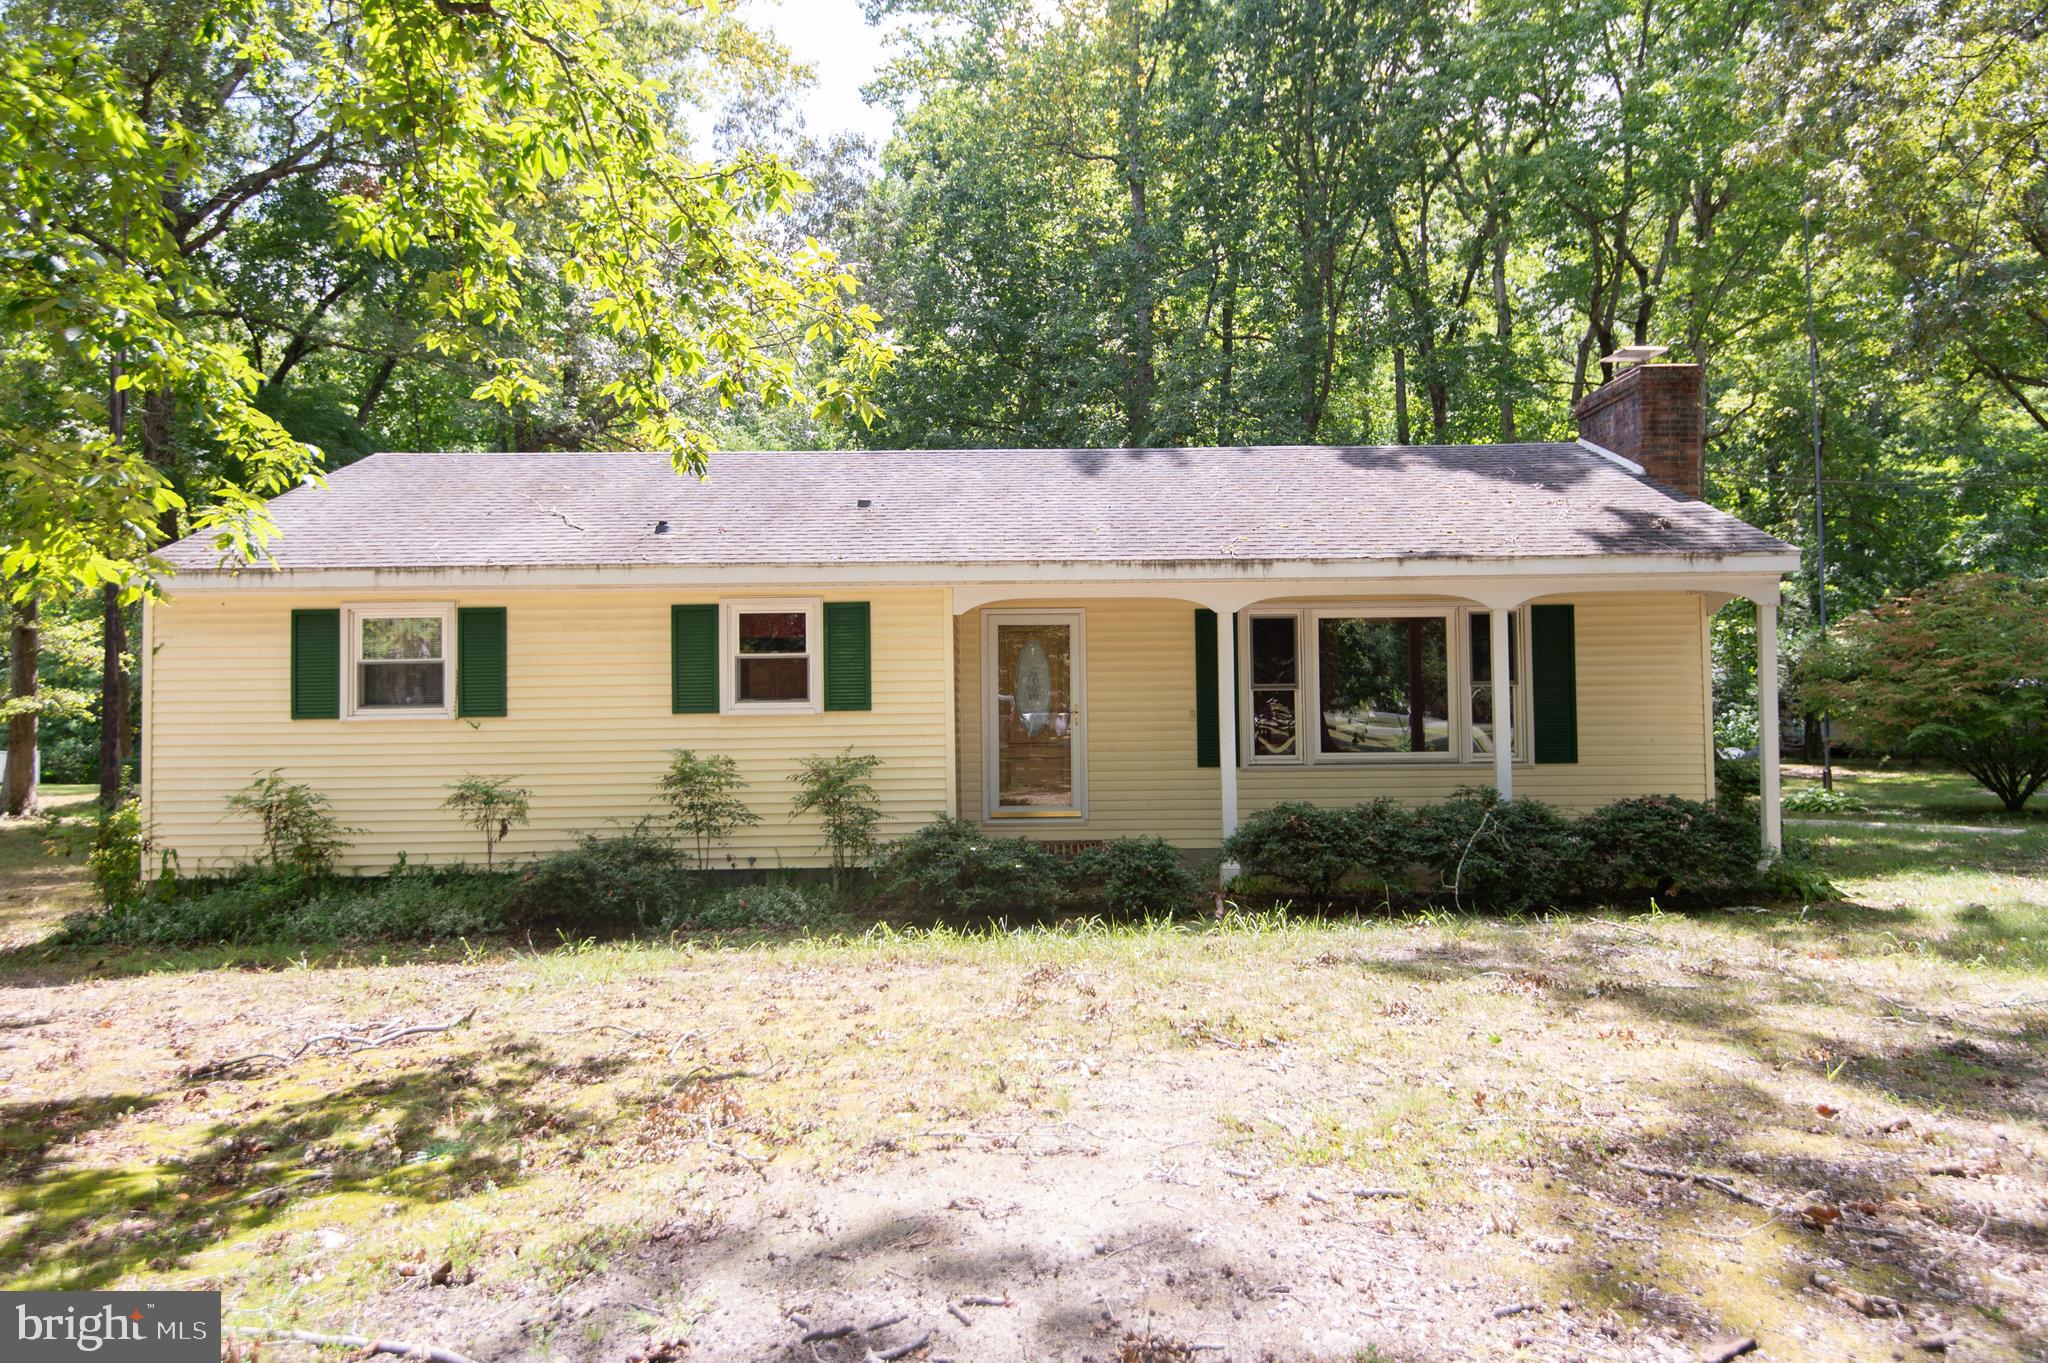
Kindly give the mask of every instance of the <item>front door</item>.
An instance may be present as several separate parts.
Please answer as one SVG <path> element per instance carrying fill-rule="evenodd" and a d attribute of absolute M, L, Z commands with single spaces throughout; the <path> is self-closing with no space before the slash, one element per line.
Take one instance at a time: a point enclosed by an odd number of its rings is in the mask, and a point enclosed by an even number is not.
<path fill-rule="evenodd" d="M 990 818 L 1081 817 L 1085 812 L 1085 765 L 1083 613 L 1079 611 L 988 611 L 983 618 L 984 807 Z"/>

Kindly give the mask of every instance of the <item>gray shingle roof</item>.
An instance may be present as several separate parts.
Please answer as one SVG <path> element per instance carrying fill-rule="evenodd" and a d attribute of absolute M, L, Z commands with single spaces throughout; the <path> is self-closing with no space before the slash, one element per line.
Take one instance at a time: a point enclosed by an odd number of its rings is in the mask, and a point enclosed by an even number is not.
<path fill-rule="evenodd" d="M 714 454 L 707 481 L 678 477 L 660 454 L 382 453 L 334 472 L 327 488 L 300 488 L 273 501 L 275 559 L 284 568 L 1108 562 L 1367 560 L 1786 553 L 1784 543 L 1696 500 L 1673 494 L 1573 443 L 1459 446 L 879 451 Z M 223 566 L 210 544 L 189 538 L 164 551 L 170 563 L 190 570 Z"/>

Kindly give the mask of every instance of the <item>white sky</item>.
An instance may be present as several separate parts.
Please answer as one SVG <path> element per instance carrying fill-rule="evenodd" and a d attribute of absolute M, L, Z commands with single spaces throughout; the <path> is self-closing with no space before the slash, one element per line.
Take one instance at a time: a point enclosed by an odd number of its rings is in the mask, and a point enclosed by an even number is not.
<path fill-rule="evenodd" d="M 799 60 L 812 66 L 818 79 L 799 101 L 809 132 L 822 141 L 841 130 L 862 134 L 878 149 L 887 139 L 894 113 L 885 106 L 864 104 L 860 92 L 886 58 L 885 31 L 864 21 L 860 0 L 761 0 L 743 11 L 751 21 L 773 30 Z"/>

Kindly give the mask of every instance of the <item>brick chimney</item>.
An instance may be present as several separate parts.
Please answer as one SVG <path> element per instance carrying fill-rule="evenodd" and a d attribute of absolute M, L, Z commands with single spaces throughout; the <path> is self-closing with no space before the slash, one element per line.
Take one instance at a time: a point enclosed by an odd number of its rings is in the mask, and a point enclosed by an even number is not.
<path fill-rule="evenodd" d="M 1648 477 L 1667 489 L 1696 499 L 1701 493 L 1704 422 L 1700 365 L 1647 363 L 1626 368 L 1576 403 L 1572 411 L 1582 439 L 1643 466 Z"/>

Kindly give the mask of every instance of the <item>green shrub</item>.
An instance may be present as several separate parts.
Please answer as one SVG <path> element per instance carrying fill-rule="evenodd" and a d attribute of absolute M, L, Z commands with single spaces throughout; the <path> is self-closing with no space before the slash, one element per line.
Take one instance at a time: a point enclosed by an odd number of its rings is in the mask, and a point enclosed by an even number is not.
<path fill-rule="evenodd" d="M 1734 758 L 1717 755 L 1715 759 L 1715 790 L 1717 803 L 1725 807 L 1734 808 L 1759 796 L 1761 784 L 1759 762 L 1752 758 Z"/>
<path fill-rule="evenodd" d="M 1456 904 L 1511 912 L 1571 899 L 1583 893 L 1590 878 L 1584 843 L 1573 825 L 1542 801 L 1520 798 L 1503 802 L 1492 788 L 1466 788 L 1441 803 L 1420 808 L 1414 813 L 1412 846 L 1417 858 L 1434 872 L 1440 891 Z"/>
<path fill-rule="evenodd" d="M 1391 799 L 1381 798 L 1354 806 L 1346 812 L 1356 870 L 1389 894 L 1408 882 L 1410 870 L 1419 860 L 1416 845 L 1416 815 Z"/>
<path fill-rule="evenodd" d="M 426 940 L 501 932 L 508 927 L 506 911 L 510 888 L 503 877 L 460 871 L 403 870 L 387 877 L 361 879 L 306 876 L 290 868 L 265 867 L 223 879 L 182 881 L 169 890 L 156 887 L 119 908 L 71 919 L 66 931 L 71 940 L 107 944 L 153 946 L 369 940 Z"/>
<path fill-rule="evenodd" d="M 530 791 L 512 785 L 509 778 L 468 775 L 449 787 L 450 793 L 443 805 L 444 809 L 453 810 L 464 823 L 482 833 L 486 844 L 486 870 L 493 868 L 495 847 L 515 826 L 528 823 Z"/>
<path fill-rule="evenodd" d="M 1763 896 L 1774 899 L 1799 901 L 1804 905 L 1840 899 L 1840 891 L 1823 869 L 1815 863 L 1805 849 L 1796 845 L 1788 845 L 1779 856 L 1772 858 L 1760 873 L 1759 888 Z"/>
<path fill-rule="evenodd" d="M 791 820 L 813 811 L 818 815 L 833 869 L 835 885 L 843 882 L 844 872 L 871 859 L 877 846 L 875 832 L 880 820 L 880 800 L 869 779 L 882 762 L 873 754 L 857 754 L 850 748 L 838 755 L 806 755 L 789 779 L 801 787 L 791 806 Z"/>
<path fill-rule="evenodd" d="M 1820 784 L 1796 788 L 1783 794 L 1780 807 L 1786 811 L 1800 813 L 1845 814 L 1868 812 L 1868 804 L 1858 796 L 1839 789 L 1830 790 Z"/>
<path fill-rule="evenodd" d="M 1157 836 L 1121 837 L 1088 849 L 1075 858 L 1070 871 L 1070 886 L 1080 894 L 1118 912 L 1136 916 L 1164 916 L 1184 911 L 1196 904 L 1204 893 L 1203 881 L 1190 870 L 1181 852 Z"/>
<path fill-rule="evenodd" d="M 360 830 L 345 827 L 332 815 L 328 799 L 303 783 L 286 781 L 277 767 L 257 774 L 249 784 L 227 797 L 229 810 L 258 820 L 264 860 L 274 867 L 289 868 L 304 876 L 318 876 L 331 872 L 350 843 L 348 836 Z"/>
<path fill-rule="evenodd" d="M 1326 808 L 1305 802 L 1286 802 L 1255 813 L 1221 844 L 1220 858 L 1237 865 L 1247 874 L 1326 899 L 1335 893 L 1342 880 L 1360 865 L 1363 850 L 1359 844 L 1359 830 L 1350 810 Z"/>
<path fill-rule="evenodd" d="M 758 930 L 821 931 L 841 924 L 845 917 L 832 894 L 821 886 L 805 888 L 783 882 L 764 885 L 734 886 L 700 896 L 682 909 L 678 918 L 665 926 L 727 932 Z"/>
<path fill-rule="evenodd" d="M 671 752 L 671 765 L 659 780 L 659 797 L 669 808 L 669 818 L 679 835 L 694 849 L 696 869 L 708 870 L 713 849 L 726 843 L 738 828 L 759 823 L 760 818 L 738 793 L 746 786 L 734 758 L 727 754 L 700 756 L 692 750 L 678 749 Z"/>
<path fill-rule="evenodd" d="M 1583 818 L 1577 826 L 1587 854 L 1583 888 L 1616 893 L 1758 889 L 1762 851 L 1760 833 L 1754 822 L 1725 812 L 1714 806 L 1668 796 L 1632 798 L 1608 804 Z"/>
<path fill-rule="evenodd" d="M 916 910 L 999 916 L 1042 911 L 1055 903 L 1062 892 L 1056 859 L 1044 849 L 1023 839 L 991 837 L 971 823 L 958 818 L 944 817 L 882 848 L 873 867 L 876 889 L 895 906 Z"/>
<path fill-rule="evenodd" d="M 99 904 L 108 911 L 129 908 L 142 894 L 141 871 L 143 843 L 139 802 L 130 799 L 111 812 L 100 810 L 92 824 L 86 825 L 54 815 L 45 820 L 43 832 L 44 847 L 51 855 L 68 858 L 84 852 L 88 876 Z"/>
<path fill-rule="evenodd" d="M 687 905 L 700 894 L 687 858 L 670 839 L 657 835 L 645 821 L 622 833 L 582 836 L 575 847 L 529 863 L 516 874 L 510 900 L 510 915 L 517 924 L 613 922 L 664 928 L 680 921 Z"/>

